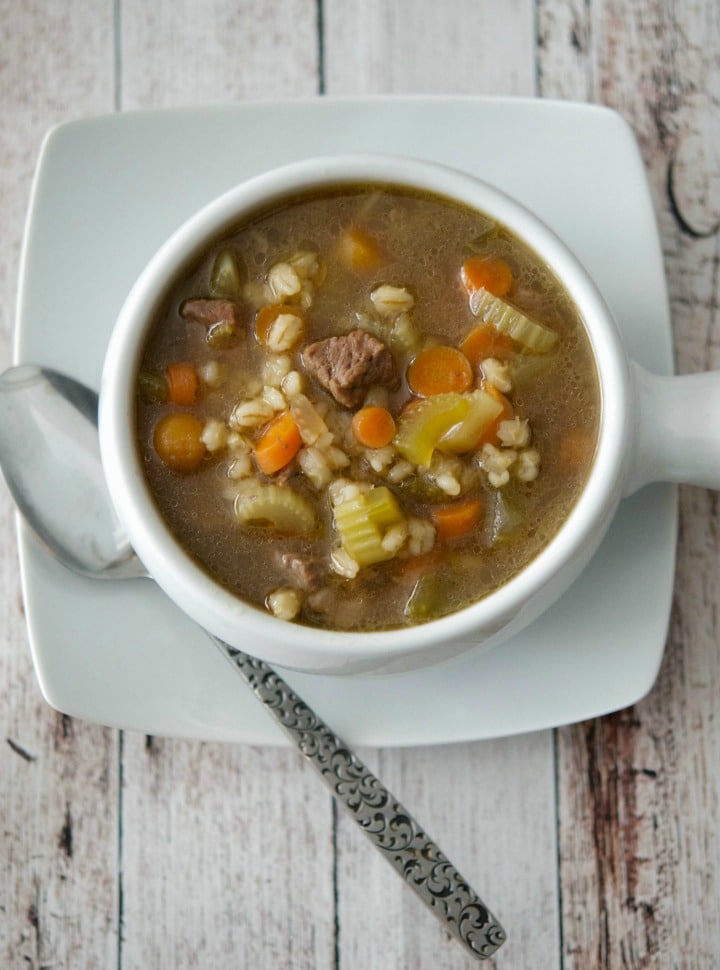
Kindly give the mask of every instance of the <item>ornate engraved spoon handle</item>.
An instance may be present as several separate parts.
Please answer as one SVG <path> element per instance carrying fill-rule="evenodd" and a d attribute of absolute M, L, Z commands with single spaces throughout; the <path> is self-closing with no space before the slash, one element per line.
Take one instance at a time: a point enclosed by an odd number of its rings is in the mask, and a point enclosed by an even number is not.
<path fill-rule="evenodd" d="M 479 960 L 489 958 L 506 939 L 505 931 L 484 904 L 432 840 L 405 809 L 359 759 L 268 665 L 218 640 L 218 645 L 301 752 L 319 773 L 332 793 L 396 870 L 473 957 Z"/>

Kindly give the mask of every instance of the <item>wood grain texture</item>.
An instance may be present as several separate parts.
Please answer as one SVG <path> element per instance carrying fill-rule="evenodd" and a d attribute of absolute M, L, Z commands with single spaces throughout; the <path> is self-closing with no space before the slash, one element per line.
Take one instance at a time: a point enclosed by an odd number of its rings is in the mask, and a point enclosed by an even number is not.
<path fill-rule="evenodd" d="M 123 896 L 121 960 L 123 968 L 227 967 L 333 967 L 334 954 L 333 841 L 331 800 L 293 751 L 245 748 L 145 738 L 125 734 L 123 748 L 122 844 Z M 316 94 L 318 81 L 317 5 L 307 0 L 292 0 L 277 7 L 262 2 L 144 3 L 128 0 L 122 5 L 121 50 L 121 105 L 129 109 Z M 248 690 L 238 677 L 237 691 Z"/>
<path fill-rule="evenodd" d="M 555 813 L 551 731 L 484 743 L 364 753 L 369 765 L 411 811 L 509 931 L 509 940 L 487 966 L 524 967 L 531 953 L 533 970 L 558 967 L 559 916 L 555 883 L 556 863 Z M 428 917 L 422 904 L 406 890 L 390 867 L 376 854 L 365 851 L 364 839 L 342 815 L 338 820 L 339 966 L 388 970 L 403 966 L 447 970 L 478 965 L 464 956 L 438 922 Z"/>
<path fill-rule="evenodd" d="M 0 93 L 3 109 L 0 113 L 0 201 L 2 208 L 0 283 L 3 298 L 0 302 L 0 363 L 4 366 L 10 362 L 19 253 L 31 181 L 42 137 L 50 126 L 68 118 L 111 110 L 113 94 L 113 25 L 108 4 L 99 0 L 49 5 L 38 0 L 21 5 L 10 0 L 0 2 Z M 64 43 L 57 44 L 57 35 L 64 36 Z"/>
<path fill-rule="evenodd" d="M 254 0 L 214 0 L 200 4 L 189 0 L 147 3 L 142 0 L 123 0 L 119 44 L 120 55 L 121 103 L 123 110 L 217 103 L 233 100 L 309 96 L 318 94 L 318 35 L 317 6 L 314 0 L 285 0 L 277 4 Z"/>
<path fill-rule="evenodd" d="M 680 372 L 720 366 L 720 119 L 720 6 L 700 0 L 533 0 L 388 3 L 377 0 L 204 1 L 64 0 L 57 4 L 0 0 L 0 203 L 0 365 L 9 364 L 20 241 L 30 182 L 42 133 L 53 123 L 105 111 L 281 97 L 407 92 L 518 94 L 604 102 L 620 111 L 635 129 L 648 172 L 663 245 Z M 298 970 L 441 969 L 471 965 L 330 799 L 292 752 L 147 738 L 73 721 L 49 709 L 40 697 L 27 649 L 10 500 L 0 489 L 0 695 L 4 736 L 0 751 L 0 864 L 0 967 L 17 968 L 271 967 Z M 719 731 L 720 681 L 717 577 L 720 573 L 720 526 L 717 497 L 701 489 L 681 489 L 681 526 L 675 602 L 666 655 L 655 690 L 633 709 L 555 732 L 433 749 L 364 751 L 360 754 L 412 811 L 506 924 L 511 938 L 492 965 L 513 970 L 624 968 L 701 970 L 720 965 Z M 621 259 L 618 272 L 632 272 L 631 254 Z"/>
<path fill-rule="evenodd" d="M 645 701 L 619 715 L 558 731 L 560 845 L 564 967 L 711 967 L 720 963 L 718 815 L 717 755 L 719 736 L 713 713 L 718 708 L 720 674 L 716 602 L 719 558 L 717 497 L 699 489 L 681 489 L 681 521 L 675 603 L 665 659 L 656 687 Z M 720 19 L 716 4 L 614 3 L 540 4 L 541 93 L 598 100 L 619 110 L 634 127 L 647 166 L 665 254 L 678 369 L 687 372 L 718 367 L 718 180 L 720 176 L 720 141 L 716 105 L 720 60 Z M 621 272 L 631 268 L 631 256 L 619 266 Z"/>
<path fill-rule="evenodd" d="M 0 717 L 2 721 L 2 745 L 0 749 L 0 867 L 0 965 L 4 968 L 78 968 L 114 965 L 117 942 L 117 833 L 118 829 L 117 734 L 92 725 L 74 722 L 51 710 L 42 700 L 31 664 L 20 592 L 13 514 L 4 484 L 0 496 L 0 594 L 3 603 L 0 642 Z M 106 2 L 85 1 L 60 4 L 2 2 L 0 9 L 2 32 L 0 64 L 0 207 L 3 213 L 0 249 L 0 364 L 10 364 L 16 281 L 21 238 L 31 179 L 41 139 L 47 127 L 69 117 L 111 110 L 113 86 L 111 10 Z"/>
<path fill-rule="evenodd" d="M 123 751 L 122 846 L 123 882 L 122 966 L 163 970 L 178 967 L 332 967 L 334 944 L 332 800 L 294 751 L 152 739 L 125 733 Z M 238 690 L 246 689 L 238 679 Z"/>
<path fill-rule="evenodd" d="M 506 0 L 501 9 L 491 0 L 455 0 L 450 4 L 424 2 L 411 5 L 383 0 L 344 0 L 324 4 L 324 77 L 326 93 L 334 95 L 400 93 L 440 93 L 526 95 L 534 93 L 534 21 L 532 0 Z"/>

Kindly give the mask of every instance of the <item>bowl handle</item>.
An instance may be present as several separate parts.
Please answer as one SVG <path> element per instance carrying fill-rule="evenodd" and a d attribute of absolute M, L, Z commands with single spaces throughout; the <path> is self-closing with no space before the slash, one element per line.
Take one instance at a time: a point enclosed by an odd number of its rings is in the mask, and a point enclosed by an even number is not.
<path fill-rule="evenodd" d="M 657 376 L 631 361 L 636 404 L 635 435 L 624 493 L 627 497 L 645 484 L 661 481 L 692 484 L 716 490 L 720 489 L 720 370 L 681 376 Z"/>

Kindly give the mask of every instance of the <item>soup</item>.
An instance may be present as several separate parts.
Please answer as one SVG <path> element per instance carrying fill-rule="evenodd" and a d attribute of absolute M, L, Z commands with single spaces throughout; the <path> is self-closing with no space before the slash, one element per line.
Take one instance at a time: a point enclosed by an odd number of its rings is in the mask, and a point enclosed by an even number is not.
<path fill-rule="evenodd" d="M 574 304 L 547 266 L 512 233 L 481 213 L 437 196 L 380 185 L 362 185 L 300 195 L 254 216 L 213 244 L 173 286 L 151 330 L 138 375 L 137 430 L 148 485 L 168 526 L 188 553 L 216 580 L 246 601 L 287 621 L 353 631 L 390 629 L 431 620 L 466 607 L 506 583 L 534 558 L 561 527 L 583 488 L 594 453 L 600 414 L 599 390 L 589 339 Z"/>

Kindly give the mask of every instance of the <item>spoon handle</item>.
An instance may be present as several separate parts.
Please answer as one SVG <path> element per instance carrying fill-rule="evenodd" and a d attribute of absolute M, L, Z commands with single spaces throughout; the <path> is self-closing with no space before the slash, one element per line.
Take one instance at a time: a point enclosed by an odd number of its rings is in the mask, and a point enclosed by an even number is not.
<path fill-rule="evenodd" d="M 402 805 L 369 770 L 362 762 L 268 665 L 216 639 L 221 649 L 307 760 L 318 772 L 333 795 L 396 870 L 474 959 L 483 960 L 491 956 L 506 939 L 505 931 L 465 880 Z"/>

